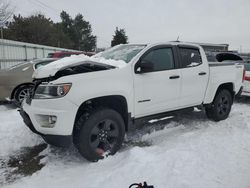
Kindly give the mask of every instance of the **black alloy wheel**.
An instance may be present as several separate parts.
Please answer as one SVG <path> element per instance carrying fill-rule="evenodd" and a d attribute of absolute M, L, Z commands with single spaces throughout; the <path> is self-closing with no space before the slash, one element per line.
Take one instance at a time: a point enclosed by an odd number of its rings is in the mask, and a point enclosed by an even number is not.
<path fill-rule="evenodd" d="M 94 126 L 90 134 L 90 138 L 89 139 L 92 150 L 94 150 L 97 154 L 102 155 L 106 152 L 110 152 L 112 151 L 114 146 L 117 144 L 119 134 L 118 125 L 113 121 L 109 119 L 105 119 Z"/>
<path fill-rule="evenodd" d="M 107 108 L 103 107 L 99 107 L 98 109 L 93 109 L 90 111 L 85 111 L 79 118 L 76 122 L 73 134 L 73 141 L 76 147 L 82 156 L 88 160 L 94 162 L 104 158 L 104 157 L 109 155 L 113 155 L 119 150 L 122 145 L 124 139 L 125 131 L 125 126 L 124 121 L 120 113 L 112 109 Z"/>
<path fill-rule="evenodd" d="M 228 113 L 229 107 L 229 98 L 226 96 L 221 96 L 221 97 L 218 102 L 217 107 L 218 113 L 221 115 L 219 116 L 223 116 Z"/>
<path fill-rule="evenodd" d="M 214 121 L 218 121 L 226 119 L 229 115 L 233 101 L 233 97 L 231 93 L 228 90 L 224 89 L 219 91 L 218 91 L 213 102 L 205 108 L 206 112 L 208 118 L 214 120 Z"/>

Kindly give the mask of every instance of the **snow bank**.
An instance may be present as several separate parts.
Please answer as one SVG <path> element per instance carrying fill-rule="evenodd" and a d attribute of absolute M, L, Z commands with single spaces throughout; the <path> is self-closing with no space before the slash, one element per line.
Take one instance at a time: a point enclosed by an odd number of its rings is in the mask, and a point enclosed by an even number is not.
<path fill-rule="evenodd" d="M 49 148 L 44 152 L 47 156 L 44 162 L 46 165 L 42 170 L 13 184 L 5 187 L 13 188 L 16 187 L 22 188 L 43 187 L 56 187 L 61 188 L 66 187 L 83 188 L 110 188 L 117 187 L 126 188 L 132 183 L 146 181 L 158 188 L 192 187 L 222 188 L 249 187 L 250 183 L 250 111 L 249 105 L 239 104 L 235 104 L 232 112 L 230 116 L 227 120 L 216 123 L 208 120 L 202 112 L 196 111 L 189 115 L 185 115 L 178 119 L 173 119 L 168 128 L 145 135 L 141 137 L 141 141 L 147 141 L 152 143 L 152 146 L 146 147 L 127 147 L 114 156 L 108 158 L 97 163 L 90 163 L 81 158 L 77 152 L 73 149 L 65 150 Z M 14 145 L 13 142 L 17 143 L 16 149 L 20 147 L 36 140 L 30 133 L 25 130 L 21 129 L 21 125 L 20 120 L 17 116 L 15 111 L 9 111 L 11 116 L 6 117 L 7 113 L 1 115 L 1 120 L 10 125 L 4 125 L 5 129 L 1 131 L 1 135 L 6 134 L 5 141 L 6 150 Z M 4 130 L 11 126 L 17 131 L 12 132 Z M 27 142 L 19 143 L 23 138 Z M 13 123 L 13 118 L 18 121 Z"/>
<path fill-rule="evenodd" d="M 42 141 L 38 136 L 33 134 L 29 129 L 25 127 L 24 123 L 16 109 L 12 109 L 5 106 L 0 106 L 0 144 L 1 142 L 0 151 L 0 158 L 5 158 L 16 151 L 20 149 L 21 147 L 32 146 L 36 145 Z"/>

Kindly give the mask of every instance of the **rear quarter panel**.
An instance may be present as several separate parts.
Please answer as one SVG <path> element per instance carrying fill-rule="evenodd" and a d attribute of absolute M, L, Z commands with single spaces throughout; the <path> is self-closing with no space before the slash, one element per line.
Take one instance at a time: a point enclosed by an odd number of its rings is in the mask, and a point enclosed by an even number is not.
<path fill-rule="evenodd" d="M 214 98 L 216 93 L 219 86 L 226 83 L 232 83 L 233 85 L 233 89 L 235 93 L 236 94 L 237 94 L 243 84 L 242 81 L 243 71 L 243 67 L 242 65 L 238 65 L 233 63 L 229 64 L 220 62 L 215 62 L 217 63 L 209 63 L 209 69 L 210 75 L 207 89 L 204 101 L 204 104 L 208 104 L 212 102 Z"/>

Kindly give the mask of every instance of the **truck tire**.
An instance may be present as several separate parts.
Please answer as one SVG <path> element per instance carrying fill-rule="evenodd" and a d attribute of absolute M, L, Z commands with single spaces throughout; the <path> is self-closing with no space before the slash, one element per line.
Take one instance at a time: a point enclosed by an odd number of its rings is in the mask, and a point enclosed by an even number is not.
<path fill-rule="evenodd" d="M 228 90 L 224 89 L 220 90 L 219 90 L 215 97 L 215 98 L 211 105 L 210 105 L 205 108 L 207 117 L 212 120 L 217 121 L 223 120 L 227 118 L 231 110 L 231 107 L 233 102 L 233 98 L 231 94 Z"/>
<path fill-rule="evenodd" d="M 77 129 L 74 133 L 74 143 L 76 147 L 82 156 L 86 159 L 93 162 L 100 160 L 98 159 L 103 159 L 107 155 L 113 155 L 119 150 L 122 145 L 124 139 L 125 131 L 125 125 L 123 119 L 119 113 L 112 109 L 104 108 L 94 110 L 91 112 L 84 112 L 76 122 Z"/>

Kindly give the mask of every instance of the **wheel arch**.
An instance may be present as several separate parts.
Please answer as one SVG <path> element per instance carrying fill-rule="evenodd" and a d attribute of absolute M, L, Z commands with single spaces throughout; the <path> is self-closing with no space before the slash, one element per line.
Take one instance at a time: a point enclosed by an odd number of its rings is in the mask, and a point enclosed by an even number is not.
<path fill-rule="evenodd" d="M 231 110 L 231 107 L 233 103 L 235 92 L 234 93 L 233 83 L 225 83 L 223 84 L 222 84 L 218 87 L 213 99 L 212 103 L 205 105 L 206 114 L 208 118 L 213 120 L 215 121 L 219 121 L 223 120 L 227 118 Z M 222 92 L 226 93 L 229 98 L 231 94 L 231 102 L 230 99 L 228 99 L 225 104 L 222 99 L 226 96 L 224 95 L 219 96 L 221 95 L 219 94 L 223 94 Z M 218 98 L 219 97 L 221 98 Z"/>
<path fill-rule="evenodd" d="M 232 97 L 232 99 L 234 99 L 235 93 L 234 88 L 234 84 L 231 82 L 227 82 L 229 83 L 224 83 L 220 85 L 219 86 L 217 89 L 216 93 L 214 97 L 215 97 L 220 90 L 225 89 L 229 91 Z"/>
<path fill-rule="evenodd" d="M 128 111 L 128 104 L 127 100 L 124 96 L 120 95 L 110 95 L 108 96 L 97 97 L 95 98 L 89 99 L 85 101 L 80 105 L 76 114 L 73 130 L 73 135 L 76 130 L 76 126 L 75 126 L 78 119 L 80 118 L 81 114 L 85 112 L 86 111 L 100 107 L 107 107 L 113 109 L 119 113 L 122 117 L 124 121 L 125 126 L 125 130 L 128 131 L 131 117 L 131 115 Z"/>

